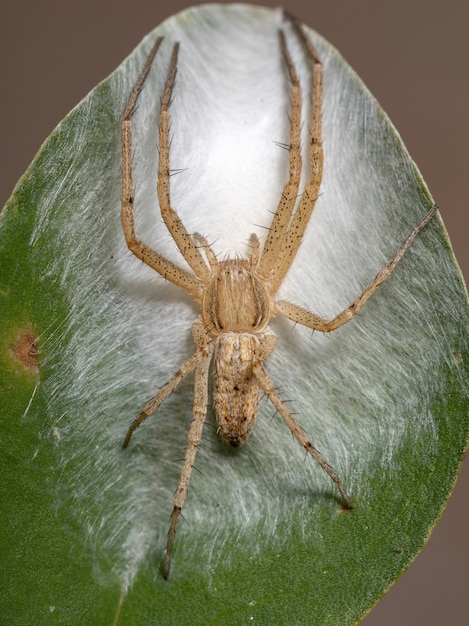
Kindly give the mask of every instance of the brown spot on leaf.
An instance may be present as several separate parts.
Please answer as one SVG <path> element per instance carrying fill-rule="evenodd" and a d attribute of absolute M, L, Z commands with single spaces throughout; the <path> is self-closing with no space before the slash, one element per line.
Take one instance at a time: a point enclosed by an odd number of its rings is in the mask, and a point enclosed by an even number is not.
<path fill-rule="evenodd" d="M 11 357 L 22 365 L 24 369 L 33 374 L 38 374 L 38 364 L 36 344 L 37 340 L 30 329 L 23 329 L 16 337 L 9 351 Z"/>

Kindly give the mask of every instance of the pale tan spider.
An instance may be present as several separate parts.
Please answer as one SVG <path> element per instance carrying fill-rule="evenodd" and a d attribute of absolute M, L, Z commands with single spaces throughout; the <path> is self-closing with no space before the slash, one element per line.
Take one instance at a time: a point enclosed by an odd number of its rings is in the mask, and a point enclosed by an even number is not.
<path fill-rule="evenodd" d="M 284 403 L 265 370 L 263 364 L 275 347 L 276 337 L 267 324 L 274 315 L 279 314 L 307 327 L 323 332 L 333 331 L 352 319 L 366 302 L 390 275 L 417 235 L 437 211 L 435 206 L 413 230 L 392 259 L 376 276 L 350 306 L 329 321 L 287 300 L 275 300 L 275 296 L 291 265 L 300 246 L 319 193 L 323 167 L 322 118 L 323 67 L 315 50 L 299 23 L 289 18 L 313 65 L 311 120 L 310 160 L 311 174 L 296 208 L 302 165 L 300 142 L 301 120 L 301 88 L 283 33 L 279 31 L 280 45 L 291 83 L 291 121 L 288 151 L 289 175 L 262 249 L 256 235 L 251 236 L 252 254 L 249 259 L 231 259 L 219 261 L 204 237 L 188 232 L 170 202 L 170 102 L 177 69 L 178 43 L 174 46 L 159 117 L 159 152 L 157 190 L 161 214 L 168 230 L 192 272 L 184 270 L 149 247 L 137 238 L 134 223 L 131 122 L 136 103 L 162 39 L 157 40 L 131 93 L 122 121 L 122 223 L 127 246 L 136 256 L 166 279 L 189 292 L 202 307 L 202 314 L 193 324 L 192 333 L 196 351 L 148 403 L 130 426 L 123 444 L 126 449 L 136 428 L 161 405 L 185 378 L 194 372 L 194 404 L 188 442 L 171 518 L 163 574 L 167 579 L 178 519 L 186 499 L 189 482 L 207 411 L 209 366 L 213 358 L 214 404 L 219 434 L 232 446 L 240 446 L 247 440 L 253 428 L 262 392 L 267 396 L 298 441 L 336 484 L 346 508 L 351 508 L 351 501 L 337 475 L 314 446 Z"/>

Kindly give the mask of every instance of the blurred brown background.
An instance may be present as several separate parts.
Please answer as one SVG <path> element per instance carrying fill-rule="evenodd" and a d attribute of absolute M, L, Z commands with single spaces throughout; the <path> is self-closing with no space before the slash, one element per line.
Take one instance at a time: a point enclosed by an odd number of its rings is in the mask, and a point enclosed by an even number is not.
<path fill-rule="evenodd" d="M 390 3 L 371 0 L 319 0 L 310 3 L 303 0 L 285 0 L 286 7 L 337 47 L 378 99 L 398 129 L 440 207 L 462 270 L 469 278 L 469 255 L 465 240 L 469 214 L 467 202 L 469 126 L 468 36 L 469 4 L 466 0 L 394 0 Z M 0 10 L 0 73 L 1 79 L 0 130 L 0 207 L 8 199 L 14 185 L 52 129 L 78 101 L 120 64 L 145 34 L 169 16 L 192 4 L 181 0 L 113 0 L 81 0 L 77 2 L 62 0 L 42 0 L 36 3 L 3 0 Z M 467 623 L 467 609 L 469 548 L 467 534 L 469 510 L 466 494 L 469 484 L 469 466 L 467 462 L 451 501 L 426 548 L 407 572 L 363 622 L 367 626 L 437 626 Z M 265 1 L 266 6 L 277 6 L 277 2 Z"/>

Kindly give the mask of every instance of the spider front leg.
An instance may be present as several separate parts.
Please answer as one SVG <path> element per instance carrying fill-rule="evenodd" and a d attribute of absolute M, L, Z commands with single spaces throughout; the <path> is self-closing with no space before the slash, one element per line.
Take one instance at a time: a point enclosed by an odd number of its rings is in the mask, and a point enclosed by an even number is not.
<path fill-rule="evenodd" d="M 301 154 L 296 155 L 299 145 L 301 126 L 301 89 L 291 57 L 283 39 L 283 51 L 292 83 L 292 107 L 289 154 L 290 168 L 290 179 L 283 191 L 280 202 L 268 233 L 257 271 L 269 284 L 269 292 L 272 296 L 277 292 L 297 253 L 315 205 L 322 179 L 323 165 L 322 125 L 323 87 L 323 69 L 322 64 L 311 42 L 296 19 L 286 14 L 286 16 L 307 52 L 310 59 L 313 63 L 310 144 L 309 150 L 310 178 L 306 184 L 296 211 L 293 213 L 301 175 Z M 296 189 L 294 198 L 285 193 L 288 188 Z M 298 145 L 291 140 L 298 137 Z M 296 97 L 300 98 L 297 105 Z"/>
<path fill-rule="evenodd" d="M 152 249 L 138 238 L 135 231 L 132 138 L 132 120 L 137 102 L 163 38 L 159 38 L 151 50 L 144 67 L 131 92 L 123 117 L 121 125 L 122 160 L 122 196 L 121 221 L 127 245 L 134 255 L 156 271 L 164 278 L 188 291 L 196 300 L 201 301 L 200 278 L 205 278 L 209 272 L 195 243 L 185 229 L 177 214 L 169 205 L 169 115 L 168 111 L 176 70 L 178 46 L 174 46 L 171 65 L 166 84 L 160 116 L 160 153 L 158 183 L 158 191 L 162 214 L 166 224 L 181 252 L 195 272 L 195 276 Z"/>
<path fill-rule="evenodd" d="M 273 293 L 277 291 L 286 275 L 298 251 L 316 203 L 322 179 L 324 158 L 322 140 L 323 77 L 323 67 L 318 55 L 309 38 L 305 33 L 300 23 L 294 18 L 287 15 L 297 35 L 304 45 L 313 64 L 311 116 L 310 147 L 309 151 L 310 171 L 310 177 L 304 188 L 298 207 L 291 220 L 289 227 L 272 271 L 273 277 L 272 285 Z"/>
<path fill-rule="evenodd" d="M 375 277 L 352 303 L 344 310 L 331 320 L 326 320 L 302 307 L 285 300 L 279 300 L 274 303 L 274 311 L 288 318 L 297 323 L 321 332 L 329 332 L 338 328 L 351 320 L 384 282 L 390 277 L 396 266 L 406 253 L 421 230 L 424 228 L 437 212 L 437 207 L 433 206 L 420 222 L 415 227 L 400 247 L 395 255 L 387 265 L 379 271 Z"/>
<path fill-rule="evenodd" d="M 177 213 L 171 206 L 170 193 L 170 179 L 171 175 L 170 162 L 170 115 L 169 110 L 171 102 L 176 75 L 179 44 L 176 43 L 173 48 L 171 62 L 161 106 L 159 120 L 159 153 L 157 191 L 161 214 L 166 225 L 179 250 L 189 265 L 201 281 L 207 281 L 210 276 L 210 271 L 203 258 L 196 242 L 186 229 Z"/>
<path fill-rule="evenodd" d="M 268 279 L 271 268 L 275 261 L 278 254 L 278 249 L 284 239 L 298 195 L 302 167 L 301 146 L 301 100 L 302 96 L 300 82 L 288 49 L 283 31 L 279 31 L 279 38 L 281 50 L 286 64 L 291 84 L 291 95 L 290 132 L 288 149 L 289 171 L 289 178 L 282 191 L 281 198 L 269 229 L 259 261 L 257 269 L 258 274 Z"/>

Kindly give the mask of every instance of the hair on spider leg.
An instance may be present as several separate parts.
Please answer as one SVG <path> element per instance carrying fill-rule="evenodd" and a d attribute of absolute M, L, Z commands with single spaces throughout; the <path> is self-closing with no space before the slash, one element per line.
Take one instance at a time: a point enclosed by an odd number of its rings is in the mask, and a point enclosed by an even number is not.
<path fill-rule="evenodd" d="M 288 113 L 287 112 L 286 116 L 288 120 L 290 125 L 291 125 L 292 121 L 291 115 Z M 303 131 L 304 126 L 304 122 L 302 121 L 300 124 L 300 133 L 304 132 Z M 300 150 L 302 150 L 303 146 L 303 142 L 301 142 L 300 145 Z M 289 144 L 285 144 L 288 146 L 287 150 L 291 147 L 287 145 Z M 275 140 L 274 143 L 276 143 Z M 280 147 L 282 147 L 281 145 Z"/>
<path fill-rule="evenodd" d="M 289 399 L 284 399 L 283 394 L 287 393 L 289 390 L 288 386 L 275 385 L 275 389 L 277 393 L 281 396 L 282 396 L 282 402 L 285 403 L 291 403 L 295 401 L 296 400 L 291 398 Z"/>
<path fill-rule="evenodd" d="M 270 230 L 270 227 L 255 223 L 254 222 L 253 226 L 259 228 L 265 229 L 266 230 Z"/>
<path fill-rule="evenodd" d="M 188 171 L 189 168 L 171 168 L 170 171 L 170 177 L 173 177 L 183 172 Z"/>
<path fill-rule="evenodd" d="M 203 477 L 206 475 L 204 473 L 194 462 L 193 469 L 196 471 Z M 184 461 L 184 457 L 182 457 L 180 458 L 175 459 L 172 461 L 180 463 Z M 199 443 L 198 448 L 199 451 L 202 447 Z M 179 474 L 177 474 L 177 477 L 179 477 Z M 177 490 L 177 488 L 176 488 L 174 494 Z"/>
<path fill-rule="evenodd" d="M 268 208 L 263 209 L 268 213 L 275 216 L 276 212 L 277 211 L 274 211 Z M 283 193 L 282 196 L 283 198 Z"/>
<path fill-rule="evenodd" d="M 295 198 L 297 201 L 299 197 L 300 199 L 303 194 L 301 193 L 303 192 L 298 192 L 300 193 L 296 194 Z M 282 191 L 282 198 L 285 198 L 286 196 Z"/>
<path fill-rule="evenodd" d="M 269 423 L 271 423 L 276 419 L 279 414 L 279 411 L 277 409 L 270 415 L 269 419 Z"/>
<path fill-rule="evenodd" d="M 179 512 L 178 516 L 187 524 L 189 524 L 189 523 L 182 513 L 182 508 Z M 171 514 L 168 519 L 169 520 L 171 520 L 173 514 Z M 176 493 L 177 489 L 176 489 L 174 493 Z"/>
<path fill-rule="evenodd" d="M 169 144 L 169 149 L 171 149 L 174 139 L 174 134 L 172 134 L 170 135 Z M 170 121 L 169 128 L 170 133 L 171 131 L 171 123 Z"/>
<path fill-rule="evenodd" d="M 287 399 L 283 397 L 282 398 L 282 402 L 285 404 L 290 404 L 295 402 L 296 400 L 292 398 Z M 296 414 L 291 411 L 290 412 L 292 414 Z"/>
<path fill-rule="evenodd" d="M 193 469 L 197 471 L 198 472 L 200 476 L 205 477 L 205 475 L 203 471 L 195 464 L 194 463 Z M 198 449 L 200 450 L 201 446 L 199 445 Z"/>
<path fill-rule="evenodd" d="M 169 106 L 170 108 L 173 103 L 175 98 L 175 95 L 173 94 L 170 99 L 168 104 L 168 108 Z M 174 84 L 175 85 L 176 83 L 176 75 L 175 73 Z"/>
<path fill-rule="evenodd" d="M 290 149 L 290 144 L 285 143 L 287 142 L 282 142 L 274 140 L 273 139 L 273 143 L 278 147 L 284 150 L 289 151 Z M 274 213 L 275 213 L 275 211 L 271 211 Z"/>

